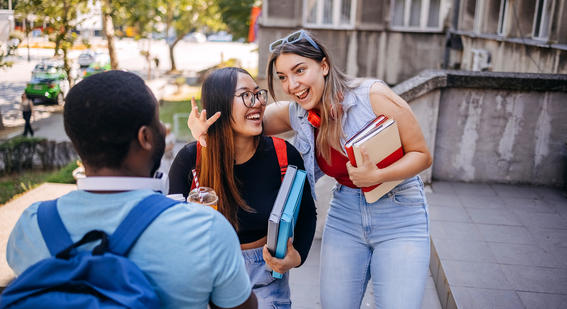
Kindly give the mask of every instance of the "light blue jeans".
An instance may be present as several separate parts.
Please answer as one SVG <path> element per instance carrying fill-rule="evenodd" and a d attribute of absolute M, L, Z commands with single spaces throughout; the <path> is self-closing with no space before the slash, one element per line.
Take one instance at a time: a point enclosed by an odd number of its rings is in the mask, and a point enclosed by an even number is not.
<path fill-rule="evenodd" d="M 428 209 L 421 179 L 417 176 L 406 180 L 373 204 L 367 203 L 361 190 L 336 184 L 322 239 L 320 281 L 322 308 L 352 309 L 359 308 L 369 280 L 372 279 L 376 308 L 395 309 L 420 309 L 428 271 L 430 252 Z"/>
<path fill-rule="evenodd" d="M 271 272 L 266 269 L 266 265 L 262 253 L 263 246 L 259 248 L 251 249 L 242 251 L 246 267 L 251 283 L 253 291 L 257 297 L 259 309 L 290 309 L 291 307 L 290 291 L 289 286 L 289 272 L 285 273 L 282 279 L 276 279 L 272 277 Z"/>

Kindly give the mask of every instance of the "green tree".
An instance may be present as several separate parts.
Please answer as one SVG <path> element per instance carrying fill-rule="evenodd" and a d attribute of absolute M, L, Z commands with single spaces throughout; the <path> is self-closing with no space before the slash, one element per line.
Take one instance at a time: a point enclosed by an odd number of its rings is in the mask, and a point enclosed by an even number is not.
<path fill-rule="evenodd" d="M 261 1 L 257 0 L 242 0 L 238 1 L 230 0 L 217 0 L 223 22 L 227 25 L 230 33 L 232 34 L 234 39 L 247 38 L 250 25 L 250 18 L 252 7 L 261 5 Z"/>
<path fill-rule="evenodd" d="M 147 63 L 148 69 L 148 79 L 151 75 L 151 59 L 150 48 L 151 36 L 153 32 L 156 32 L 155 25 L 160 22 L 159 14 L 160 0 L 113 0 L 112 6 L 114 11 L 112 15 L 114 22 L 114 24 L 132 27 L 135 29 L 135 40 L 148 39 L 142 48 L 141 54 L 143 55 Z"/>
<path fill-rule="evenodd" d="M 68 77 L 69 83 L 73 86 L 73 80 L 70 71 L 70 66 L 68 56 L 68 52 L 77 38 L 77 35 L 75 31 L 77 27 L 82 21 L 77 18 L 78 12 L 86 13 L 88 9 L 88 0 L 20 0 L 15 9 L 17 15 L 22 16 L 27 16 L 34 15 L 48 23 L 53 30 L 49 37 L 55 44 L 54 56 L 58 56 L 62 52 L 64 67 Z"/>
<path fill-rule="evenodd" d="M 159 15 L 161 22 L 165 24 L 165 29 L 166 37 L 173 31 L 175 34 L 172 39 L 167 39 L 169 49 L 170 63 L 171 63 L 170 72 L 177 72 L 174 54 L 174 49 L 181 39 L 193 30 L 206 28 L 215 31 L 226 28 L 225 24 L 221 22 L 221 18 L 219 8 L 216 0 L 161 0 L 158 9 Z"/>

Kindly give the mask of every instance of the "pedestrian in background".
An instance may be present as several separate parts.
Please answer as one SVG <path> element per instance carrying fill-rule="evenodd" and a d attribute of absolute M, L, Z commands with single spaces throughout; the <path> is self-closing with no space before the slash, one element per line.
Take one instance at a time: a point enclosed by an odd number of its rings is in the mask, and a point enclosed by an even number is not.
<path fill-rule="evenodd" d="M 34 133 L 33 129 L 31 125 L 31 118 L 33 114 L 33 104 L 32 100 L 28 98 L 24 91 L 21 97 L 21 107 L 23 119 L 25 120 L 25 126 L 23 136 L 28 136 L 28 132 L 33 138 Z"/>

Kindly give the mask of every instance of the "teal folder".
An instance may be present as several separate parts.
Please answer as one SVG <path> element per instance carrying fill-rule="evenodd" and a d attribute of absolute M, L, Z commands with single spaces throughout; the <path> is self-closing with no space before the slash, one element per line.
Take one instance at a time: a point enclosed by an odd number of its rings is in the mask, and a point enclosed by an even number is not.
<path fill-rule="evenodd" d="M 280 220 L 288 197 L 293 185 L 293 181 L 297 170 L 297 167 L 293 165 L 288 165 L 286 172 L 279 190 L 275 201 L 268 221 L 267 244 L 269 250 L 272 255 L 276 254 L 275 253 L 277 244 Z"/>
<path fill-rule="evenodd" d="M 289 237 L 293 237 L 293 232 L 296 224 L 301 203 L 304 185 L 306 177 L 306 172 L 298 169 L 295 176 L 292 187 L 285 205 L 281 218 L 279 227 L 277 243 L 275 257 L 280 259 L 284 258 L 287 251 L 287 242 Z M 283 274 L 273 271 L 272 276 L 279 279 L 283 278 Z"/>

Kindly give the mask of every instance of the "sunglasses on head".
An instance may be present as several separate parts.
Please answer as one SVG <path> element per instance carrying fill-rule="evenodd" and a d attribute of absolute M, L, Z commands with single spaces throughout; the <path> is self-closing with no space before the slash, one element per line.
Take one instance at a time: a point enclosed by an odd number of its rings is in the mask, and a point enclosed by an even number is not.
<path fill-rule="evenodd" d="M 320 51 L 321 51 L 319 47 L 308 34 L 305 30 L 301 30 L 294 32 L 283 38 L 277 40 L 273 42 L 269 45 L 269 51 L 272 52 L 279 47 L 286 44 L 292 44 L 302 40 L 303 39 L 307 40 L 313 47 Z"/>

